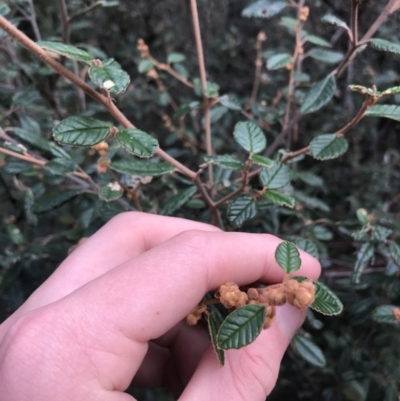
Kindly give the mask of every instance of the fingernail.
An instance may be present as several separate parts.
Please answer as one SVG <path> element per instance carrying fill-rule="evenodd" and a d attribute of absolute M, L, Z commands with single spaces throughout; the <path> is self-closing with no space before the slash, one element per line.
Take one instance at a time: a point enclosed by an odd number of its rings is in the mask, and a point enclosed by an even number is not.
<path fill-rule="evenodd" d="M 288 304 L 277 308 L 277 311 L 275 319 L 276 323 L 278 324 L 280 328 L 282 333 L 286 336 L 289 343 L 296 332 L 300 328 L 304 321 L 306 316 L 306 311 L 302 311 Z"/>

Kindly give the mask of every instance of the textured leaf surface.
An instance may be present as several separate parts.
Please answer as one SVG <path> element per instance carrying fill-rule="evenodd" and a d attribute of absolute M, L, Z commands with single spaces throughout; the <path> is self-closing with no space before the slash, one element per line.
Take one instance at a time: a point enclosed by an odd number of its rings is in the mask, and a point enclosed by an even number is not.
<path fill-rule="evenodd" d="M 70 117 L 60 122 L 53 130 L 53 135 L 56 141 L 62 144 L 75 146 L 88 147 L 95 145 L 105 140 L 110 135 L 110 125 L 104 122 L 91 117 L 74 117 Z"/>
<path fill-rule="evenodd" d="M 274 161 L 273 160 L 263 156 L 259 155 L 252 155 L 251 158 L 252 163 L 261 166 L 266 167 L 268 168 L 273 166 L 274 165 Z"/>
<path fill-rule="evenodd" d="M 343 309 L 343 304 L 337 296 L 332 290 L 322 283 L 318 281 L 314 281 L 314 285 L 316 286 L 315 300 L 311 307 L 313 309 L 325 315 L 336 315 L 341 313 Z"/>
<path fill-rule="evenodd" d="M 296 246 L 292 243 L 288 241 L 283 241 L 277 248 L 275 254 L 275 258 L 280 267 L 284 270 L 286 274 L 292 273 L 298 270 L 301 265 L 301 261 L 299 252 Z"/>
<path fill-rule="evenodd" d="M 258 336 L 261 333 L 265 319 L 266 311 L 265 307 L 261 305 L 248 305 L 237 309 L 228 316 L 222 324 L 218 332 L 217 339 L 217 344 L 219 349 L 227 350 L 228 349 L 239 349 L 253 342 Z"/>
<path fill-rule="evenodd" d="M 287 185 L 290 181 L 291 177 L 289 168 L 285 165 L 279 162 L 275 162 L 271 167 L 267 168 L 262 168 L 261 172 L 259 176 L 260 178 L 261 184 L 269 189 L 278 189 Z"/>
<path fill-rule="evenodd" d="M 53 52 L 60 55 L 68 58 L 87 62 L 92 60 L 95 58 L 91 54 L 74 46 L 66 44 L 60 42 L 44 41 L 38 41 L 37 45 L 48 51 Z"/>
<path fill-rule="evenodd" d="M 113 59 L 109 59 L 111 60 L 104 61 L 102 67 L 92 66 L 89 70 L 89 75 L 92 81 L 97 85 L 102 88 L 104 88 L 111 92 L 116 94 L 124 92 L 128 86 L 130 82 L 130 78 L 127 72 L 126 72 L 121 68 L 120 64 Z"/>
<path fill-rule="evenodd" d="M 244 168 L 243 163 L 240 162 L 236 157 L 229 155 L 220 155 L 216 156 L 205 156 L 204 158 L 206 162 L 206 163 L 210 163 L 218 165 L 224 169 L 240 171 Z"/>
<path fill-rule="evenodd" d="M 51 146 L 49 141 L 40 135 L 40 133 L 30 130 L 22 128 L 13 128 L 12 131 L 15 136 L 27 143 L 35 147 L 44 151 L 50 151 L 50 146 Z"/>
<path fill-rule="evenodd" d="M 245 220 L 251 219 L 256 215 L 257 211 L 256 203 L 254 199 L 247 195 L 241 195 L 232 201 L 228 209 L 228 219 L 233 225 L 237 226 L 241 226 Z"/>
<path fill-rule="evenodd" d="M 115 137 L 118 142 L 126 149 L 131 153 L 137 156 L 147 158 L 153 156 L 156 152 L 159 146 L 158 141 L 154 138 L 146 133 L 138 129 L 126 129 L 118 132 Z"/>
<path fill-rule="evenodd" d="M 331 74 L 325 78 L 317 83 L 307 92 L 300 110 L 302 114 L 306 114 L 314 112 L 320 109 L 328 103 L 330 102 L 334 95 L 336 90 L 336 82 L 335 78 Z"/>
<path fill-rule="evenodd" d="M 179 210 L 184 204 L 188 202 L 193 195 L 197 192 L 197 186 L 192 186 L 181 190 L 175 195 L 168 199 L 161 207 L 159 211 L 159 215 L 171 215 L 175 212 Z"/>
<path fill-rule="evenodd" d="M 270 57 L 267 62 L 267 68 L 270 70 L 276 70 L 282 68 L 284 68 L 287 64 L 291 62 L 293 56 L 287 53 L 280 53 L 282 54 L 277 54 Z"/>
<path fill-rule="evenodd" d="M 268 200 L 275 204 L 282 206 L 285 206 L 290 208 L 294 208 L 295 204 L 295 199 L 292 197 L 281 192 L 270 189 L 263 193 L 263 197 Z"/>
<path fill-rule="evenodd" d="M 370 43 L 371 43 L 372 47 L 373 47 L 378 50 L 389 52 L 397 54 L 400 54 L 400 44 L 396 43 L 384 39 L 374 38 L 376 39 L 372 39 Z"/>
<path fill-rule="evenodd" d="M 375 117 L 381 117 L 390 119 L 398 121 L 400 121 L 400 106 L 396 105 L 390 105 L 384 104 L 386 105 L 375 105 L 371 107 L 367 110 L 365 114 L 368 116 Z"/>
<path fill-rule="evenodd" d="M 309 51 L 309 55 L 314 59 L 330 64 L 334 64 L 338 63 L 342 60 L 344 56 L 343 53 L 333 51 L 322 48 L 314 48 Z"/>
<path fill-rule="evenodd" d="M 212 345 L 213 345 L 214 352 L 215 352 L 217 356 L 221 366 L 224 366 L 225 359 L 224 352 L 223 350 L 218 348 L 217 341 L 217 336 L 219 328 L 215 319 L 211 313 L 208 318 L 208 327 Z"/>
<path fill-rule="evenodd" d="M 288 4 L 288 3 L 284 1 L 270 0 L 260 0 L 255 3 L 251 4 L 242 11 L 242 16 L 245 17 L 268 18 L 272 17 L 280 13 Z"/>
<path fill-rule="evenodd" d="M 99 189 L 99 198 L 103 200 L 104 201 L 109 202 L 114 201 L 120 198 L 123 194 L 123 190 L 121 186 L 116 182 L 114 182 L 101 186 Z"/>
<path fill-rule="evenodd" d="M 36 213 L 43 213 L 59 207 L 73 198 L 80 194 L 82 192 L 79 190 L 68 190 L 70 191 L 65 191 L 49 192 L 44 195 L 36 201 L 33 210 Z"/>
<path fill-rule="evenodd" d="M 357 285 L 360 281 L 360 279 L 362 272 L 374 254 L 374 245 L 371 243 L 364 243 L 361 247 L 357 254 L 357 260 L 353 270 L 352 283 Z"/>
<path fill-rule="evenodd" d="M 54 159 L 54 160 L 47 162 L 44 166 L 44 168 L 52 174 L 54 175 L 58 175 L 63 176 L 72 173 L 75 169 L 75 164 L 69 160 L 61 159 Z"/>
<path fill-rule="evenodd" d="M 122 173 L 143 176 L 159 176 L 170 173 L 174 171 L 174 167 L 167 163 L 159 163 L 147 161 L 137 160 L 127 159 L 129 160 L 123 160 L 112 162 L 110 167 L 114 170 Z"/>
<path fill-rule="evenodd" d="M 396 320 L 396 319 L 393 312 L 395 308 L 399 308 L 399 306 L 389 305 L 382 305 L 375 309 L 372 315 L 373 320 L 374 320 L 380 323 L 384 323 L 399 324 L 400 322 L 400 321 Z"/>
<path fill-rule="evenodd" d="M 315 244 L 311 240 L 305 239 L 297 239 L 295 242 L 296 246 L 302 250 L 308 253 L 317 259 L 319 258 L 319 255 L 318 250 Z"/>
<path fill-rule="evenodd" d="M 255 124 L 251 122 L 240 122 L 236 124 L 234 131 L 234 137 L 237 143 L 248 152 L 253 153 L 258 153 L 262 152 L 265 148 L 267 143 L 266 138 L 264 134 L 260 128 Z"/>
<path fill-rule="evenodd" d="M 340 156 L 346 152 L 348 148 L 348 143 L 346 139 L 342 137 L 339 137 L 335 134 L 323 134 L 325 135 L 320 135 L 313 139 L 310 145 L 310 153 L 315 159 L 322 160 L 326 160 L 336 158 Z"/>
<path fill-rule="evenodd" d="M 326 364 L 326 359 L 324 354 L 320 347 L 319 347 L 310 339 L 303 336 L 297 335 L 292 339 L 292 344 L 302 358 L 314 366 L 319 367 L 324 367 Z"/>

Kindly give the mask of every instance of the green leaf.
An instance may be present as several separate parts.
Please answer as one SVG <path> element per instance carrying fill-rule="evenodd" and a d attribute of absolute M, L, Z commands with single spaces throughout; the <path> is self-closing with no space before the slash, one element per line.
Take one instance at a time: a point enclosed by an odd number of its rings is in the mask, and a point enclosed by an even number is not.
<path fill-rule="evenodd" d="M 2 3 L 4 4 L 0 4 L 0 15 L 5 16 L 10 12 L 10 7 L 6 4 Z"/>
<path fill-rule="evenodd" d="M 268 18 L 273 17 L 281 12 L 289 4 L 285 1 L 269 0 L 260 0 L 245 8 L 242 12 L 242 17 Z"/>
<path fill-rule="evenodd" d="M 118 132 L 115 137 L 118 142 L 126 149 L 131 153 L 135 155 L 140 157 L 147 158 L 153 156 L 156 152 L 159 146 L 158 141 L 154 138 L 146 133 L 138 129 L 130 128 Z"/>
<path fill-rule="evenodd" d="M 197 191 L 197 186 L 192 186 L 181 190 L 175 195 L 169 198 L 161 207 L 159 211 L 159 215 L 172 215 L 188 202 Z"/>
<path fill-rule="evenodd" d="M 369 223 L 369 218 L 367 210 L 362 208 L 358 208 L 356 212 L 357 217 L 361 224 L 366 225 Z"/>
<path fill-rule="evenodd" d="M 219 93 L 218 92 L 220 88 L 218 84 L 211 82 L 207 82 L 207 87 L 203 92 L 204 95 L 211 98 L 212 97 L 218 97 Z"/>
<path fill-rule="evenodd" d="M 214 123 L 220 120 L 228 111 L 228 110 L 226 107 L 222 106 L 218 106 L 213 108 L 212 108 L 210 112 L 210 119 L 211 123 Z"/>
<path fill-rule="evenodd" d="M 388 41 L 388 40 L 376 38 L 370 41 L 370 42 L 372 46 L 373 47 L 378 50 L 389 52 L 397 54 L 400 54 L 400 44 Z"/>
<path fill-rule="evenodd" d="M 389 252 L 391 257 L 395 263 L 399 266 L 400 266 L 400 247 L 397 243 L 393 242 L 391 242 L 389 246 Z"/>
<path fill-rule="evenodd" d="M 275 258 L 278 264 L 285 272 L 287 274 L 293 273 L 299 269 L 301 265 L 301 261 L 299 252 L 296 246 L 292 243 L 288 241 L 283 241 L 277 248 L 275 254 Z"/>
<path fill-rule="evenodd" d="M 311 307 L 314 310 L 322 314 L 327 315 L 336 315 L 341 313 L 343 309 L 343 304 L 333 291 L 329 290 L 331 289 L 322 283 L 318 281 L 313 281 L 316 288 L 315 299 Z"/>
<path fill-rule="evenodd" d="M 320 109 L 328 103 L 330 102 L 334 95 L 336 90 L 336 79 L 331 75 L 329 75 L 314 85 L 307 93 L 303 101 L 300 111 L 304 114 L 312 113 Z"/>
<path fill-rule="evenodd" d="M 123 188 L 117 183 L 119 182 L 112 182 L 107 184 L 100 187 L 99 190 L 99 198 L 104 201 L 109 202 L 114 201 L 120 198 L 123 194 Z"/>
<path fill-rule="evenodd" d="M 41 136 L 40 133 L 35 132 L 31 130 L 27 130 L 22 128 L 12 128 L 12 133 L 13 131 L 14 135 L 21 139 L 25 142 L 41 150 L 46 151 L 50 151 L 50 142 L 46 139 Z"/>
<path fill-rule="evenodd" d="M 395 86 L 397 87 L 392 87 L 385 90 L 386 91 L 381 92 L 381 95 L 386 96 L 391 95 L 400 94 L 400 86 Z"/>
<path fill-rule="evenodd" d="M 310 339 L 304 336 L 295 335 L 292 341 L 292 345 L 293 345 L 297 352 L 304 360 L 308 362 L 312 365 L 318 367 L 322 367 L 326 366 L 326 359 L 324 354 L 322 350 Z"/>
<path fill-rule="evenodd" d="M 311 240 L 305 239 L 298 239 L 294 241 L 297 247 L 311 255 L 318 260 L 319 256 L 318 250 L 315 244 Z"/>
<path fill-rule="evenodd" d="M 40 41 L 36 44 L 41 47 L 45 50 L 68 58 L 86 62 L 92 61 L 95 58 L 91 54 L 74 46 L 66 44 L 60 42 L 44 41 Z"/>
<path fill-rule="evenodd" d="M 225 107 L 231 110 L 237 111 L 241 111 L 242 109 L 241 105 L 234 99 L 231 97 L 227 95 L 223 95 L 225 96 L 220 97 L 219 102 Z"/>
<path fill-rule="evenodd" d="M 217 156 L 204 156 L 204 161 L 205 159 L 206 163 L 211 163 L 219 166 L 225 169 L 232 170 L 241 171 L 244 167 L 242 163 L 238 159 L 233 156 L 229 155 L 219 155 Z"/>
<path fill-rule="evenodd" d="M 200 104 L 200 102 L 196 101 L 194 101 L 182 106 L 177 110 L 173 116 L 175 118 L 179 118 L 184 116 L 189 112 L 194 109 L 199 108 Z"/>
<path fill-rule="evenodd" d="M 91 79 L 96 85 L 109 91 L 110 92 L 118 94 L 119 93 L 125 92 L 130 82 L 129 74 L 122 70 L 120 64 L 113 59 L 108 60 L 104 61 L 101 67 L 94 66 L 90 67 L 88 72 Z"/>
<path fill-rule="evenodd" d="M 217 335 L 217 345 L 219 349 L 227 350 L 230 349 L 238 349 L 250 344 L 257 338 L 262 331 L 266 314 L 266 308 L 261 305 L 248 305 L 237 309 L 234 311 L 225 319 L 220 328 Z"/>
<path fill-rule="evenodd" d="M 323 179 L 315 174 L 309 171 L 302 171 L 295 174 L 297 175 L 295 176 L 308 185 L 315 187 L 321 187 L 325 184 L 324 183 Z"/>
<path fill-rule="evenodd" d="M 138 66 L 138 71 L 142 74 L 151 70 L 154 66 L 153 62 L 149 60 L 145 59 L 143 60 L 141 60 Z"/>
<path fill-rule="evenodd" d="M 79 117 L 73 116 L 61 121 L 53 130 L 53 135 L 56 141 L 62 144 L 75 146 L 88 147 L 95 145 L 105 140 L 110 135 L 110 126 L 109 124 L 91 117 Z"/>
<path fill-rule="evenodd" d="M 68 191 L 63 191 L 49 192 L 44 195 L 36 201 L 33 210 L 36 213 L 43 213 L 59 207 L 73 198 L 81 194 L 81 190 L 66 190 Z"/>
<path fill-rule="evenodd" d="M 171 64 L 175 63 L 179 63 L 185 61 L 186 57 L 184 54 L 180 53 L 172 52 L 174 53 L 169 53 L 167 57 L 167 62 Z"/>
<path fill-rule="evenodd" d="M 372 106 L 366 111 L 365 115 L 373 117 L 381 117 L 390 119 L 398 121 L 400 121 L 400 106 L 396 105 L 389 105 L 385 104 L 383 105 L 376 105 Z"/>
<path fill-rule="evenodd" d="M 394 231 L 383 226 L 378 225 L 373 227 L 374 238 L 378 241 L 382 242 L 386 240 L 393 232 Z"/>
<path fill-rule="evenodd" d="M 362 272 L 367 265 L 371 258 L 373 257 L 375 249 L 373 243 L 364 243 L 358 252 L 357 256 L 357 260 L 353 270 L 352 283 L 357 285 L 360 281 L 360 279 Z"/>
<path fill-rule="evenodd" d="M 293 56 L 288 53 L 280 53 L 282 54 L 277 54 L 270 57 L 267 61 L 267 66 L 268 70 L 276 70 L 284 67 L 291 62 Z"/>
<path fill-rule="evenodd" d="M 310 153 L 315 159 L 322 160 L 326 160 L 336 158 L 340 156 L 346 152 L 348 148 L 348 143 L 346 139 L 342 137 L 339 137 L 335 134 L 323 134 L 325 135 L 320 135 L 313 139 L 310 145 Z"/>
<path fill-rule="evenodd" d="M 289 32 L 294 34 L 296 29 L 297 23 L 297 19 L 289 17 L 282 17 L 280 20 L 280 25 L 288 29 Z"/>
<path fill-rule="evenodd" d="M 254 154 L 252 155 L 251 155 L 250 159 L 252 162 L 254 164 L 265 167 L 269 168 L 273 166 L 274 165 L 274 161 L 273 160 L 263 156 Z"/>
<path fill-rule="evenodd" d="M 160 162 L 162 163 L 154 163 L 156 162 L 137 160 L 129 159 L 127 160 L 123 160 L 112 162 L 110 167 L 114 170 L 122 173 L 134 175 L 145 176 L 159 176 L 164 175 L 170 173 L 174 171 L 174 167 L 168 163 Z"/>
<path fill-rule="evenodd" d="M 275 162 L 271 167 L 267 168 L 262 168 L 259 176 L 260 178 L 261 184 L 265 187 L 269 189 L 278 189 L 287 185 L 290 181 L 291 177 L 290 173 L 290 169 L 285 165 L 279 162 Z"/>
<path fill-rule="evenodd" d="M 304 40 L 308 41 L 309 42 L 318 46 L 331 47 L 331 44 L 327 41 L 324 39 L 320 37 L 315 35 L 307 34 L 306 36 L 305 34 Z"/>
<path fill-rule="evenodd" d="M 270 189 L 263 193 L 263 197 L 268 200 L 276 204 L 281 206 L 285 206 L 290 208 L 294 208 L 295 204 L 295 199 L 292 197 L 281 192 Z"/>
<path fill-rule="evenodd" d="M 4 142 L 4 145 L 3 143 L 4 148 L 13 152 L 21 154 L 25 154 L 27 151 L 27 149 L 21 144 L 14 144 L 10 142 Z"/>
<path fill-rule="evenodd" d="M 398 306 L 390 305 L 383 305 L 378 307 L 373 311 L 372 315 L 372 319 L 380 323 L 400 324 L 400 321 L 396 320 L 396 319 L 393 312 L 395 308 L 399 308 Z"/>
<path fill-rule="evenodd" d="M 25 239 L 21 231 L 16 224 L 7 224 L 6 227 L 7 233 L 9 237 L 13 244 L 18 245 L 22 245 L 25 241 Z"/>
<path fill-rule="evenodd" d="M 340 62 L 343 58 L 344 57 L 343 53 L 329 50 L 322 48 L 314 48 L 309 51 L 309 55 L 314 59 L 324 62 L 328 64 L 335 64 Z"/>
<path fill-rule="evenodd" d="M 258 153 L 262 152 L 265 148 L 267 143 L 266 138 L 264 134 L 260 128 L 255 124 L 251 122 L 240 122 L 236 124 L 234 131 L 234 137 L 237 143 L 249 153 Z"/>
<path fill-rule="evenodd" d="M 337 26 L 343 28 L 347 30 L 351 30 L 350 29 L 346 23 L 337 17 L 333 15 L 325 15 L 321 20 L 322 22 Z"/>
<path fill-rule="evenodd" d="M 233 225 L 237 226 L 241 226 L 245 220 L 253 218 L 257 212 L 257 208 L 255 200 L 251 197 L 247 195 L 242 195 L 233 200 L 228 209 L 228 216 L 227 214 L 228 219 Z"/>
<path fill-rule="evenodd" d="M 308 208 L 312 210 L 319 210 L 323 212 L 328 213 L 331 211 L 330 206 L 321 200 L 319 198 L 306 195 L 304 192 L 297 190 L 294 194 L 295 199 L 299 202 L 302 203 Z"/>
<path fill-rule="evenodd" d="M 215 352 L 217 356 L 221 366 L 224 366 L 225 360 L 224 351 L 218 348 L 217 342 L 217 338 L 218 328 L 216 321 L 212 314 L 211 313 L 208 317 L 208 325 L 209 333 L 213 347 L 214 351 Z"/>
<path fill-rule="evenodd" d="M 75 170 L 75 163 L 74 163 L 69 160 L 58 158 L 48 162 L 44 165 L 44 168 L 52 174 L 55 175 L 64 176 L 71 173 Z"/>

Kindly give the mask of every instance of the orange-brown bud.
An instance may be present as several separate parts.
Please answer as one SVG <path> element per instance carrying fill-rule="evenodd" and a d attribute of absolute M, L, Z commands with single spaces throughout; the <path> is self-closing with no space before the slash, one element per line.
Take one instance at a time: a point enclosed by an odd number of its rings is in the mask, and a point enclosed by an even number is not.
<path fill-rule="evenodd" d="M 105 174 L 107 171 L 110 165 L 110 159 L 109 159 L 105 157 L 102 157 L 98 160 L 97 165 L 97 170 L 99 173 L 100 174 Z"/>
<path fill-rule="evenodd" d="M 398 321 L 400 321 L 400 308 L 394 308 L 393 311 L 394 318 Z"/>
<path fill-rule="evenodd" d="M 280 284 L 275 284 L 277 285 L 270 286 L 263 288 L 262 292 L 267 304 L 275 306 L 280 306 L 285 304 L 287 299 L 284 285 Z"/>
<path fill-rule="evenodd" d="M 186 320 L 188 324 L 188 325 L 192 326 L 196 325 L 199 320 L 200 320 L 201 316 L 201 315 L 199 316 L 192 313 L 187 316 Z"/>
<path fill-rule="evenodd" d="M 289 284 L 289 285 L 290 291 L 287 290 L 287 294 L 288 302 L 292 305 L 300 309 L 304 309 L 310 306 L 314 302 L 315 298 L 315 286 L 311 281 L 307 280 L 300 283 L 294 280 L 289 280 L 286 284 L 292 282 L 298 283 L 297 285 Z"/>
<path fill-rule="evenodd" d="M 307 7 L 303 7 L 300 12 L 300 21 L 304 22 L 308 19 L 310 10 L 309 7 L 305 6 Z"/>
<path fill-rule="evenodd" d="M 229 309 L 232 308 L 238 308 L 247 304 L 248 298 L 247 294 L 243 292 L 239 289 L 238 285 L 232 282 L 227 282 L 226 284 L 222 285 L 218 291 L 215 295 L 225 307 Z"/>
<path fill-rule="evenodd" d="M 258 301 L 259 299 L 259 293 L 257 289 L 255 288 L 249 288 L 247 291 L 248 299 L 251 301 Z"/>
<path fill-rule="evenodd" d="M 93 146 L 92 145 L 92 150 L 93 149 L 99 152 L 102 151 L 107 151 L 109 146 L 108 146 L 107 142 L 103 141 L 99 143 Z"/>
<path fill-rule="evenodd" d="M 264 322 L 263 329 L 267 329 L 271 327 L 273 319 L 268 317 L 266 317 Z"/>
<path fill-rule="evenodd" d="M 264 33 L 266 32 L 260 31 L 257 37 L 257 40 L 261 42 L 265 41 L 267 38 L 266 34 Z"/>

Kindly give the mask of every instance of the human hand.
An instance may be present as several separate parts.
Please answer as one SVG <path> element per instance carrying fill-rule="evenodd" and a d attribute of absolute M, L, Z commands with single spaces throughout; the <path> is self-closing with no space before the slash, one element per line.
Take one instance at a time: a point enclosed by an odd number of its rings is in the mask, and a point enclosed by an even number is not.
<path fill-rule="evenodd" d="M 93 400 L 114 401 L 134 401 L 125 391 L 134 377 L 134 384 L 149 386 L 165 386 L 180 396 L 179 401 L 213 400 L 228 399 L 232 401 L 264 400 L 275 385 L 282 357 L 293 335 L 303 322 L 306 313 L 288 305 L 278 308 L 277 315 L 269 329 L 262 332 L 255 342 L 242 349 L 226 351 L 225 367 L 221 368 L 213 351 L 206 331 L 200 326 L 188 326 L 183 320 L 208 291 L 217 289 L 224 282 L 233 281 L 240 285 L 261 281 L 265 283 L 282 282 L 283 272 L 275 261 L 274 252 L 281 240 L 268 234 L 224 233 L 214 227 L 190 221 L 133 212 L 119 215 L 88 239 L 66 259 L 49 279 L 26 301 L 24 305 L 0 326 L 0 392 L 2 401 L 89 401 Z M 297 272 L 314 280 L 318 278 L 320 267 L 318 261 L 301 250 L 302 268 Z"/>

